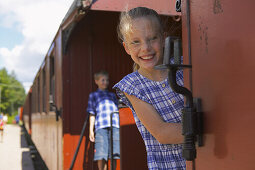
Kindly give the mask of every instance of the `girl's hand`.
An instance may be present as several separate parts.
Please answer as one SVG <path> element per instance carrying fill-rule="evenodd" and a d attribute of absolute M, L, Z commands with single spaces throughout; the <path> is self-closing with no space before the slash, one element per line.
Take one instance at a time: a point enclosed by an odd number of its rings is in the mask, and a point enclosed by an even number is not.
<path fill-rule="evenodd" d="M 132 105 L 138 117 L 141 122 L 152 135 L 157 139 L 159 143 L 164 144 L 176 144 L 183 143 L 182 127 L 180 123 L 169 123 L 164 121 L 159 114 L 152 105 L 139 99 L 132 95 L 129 95 L 125 93 L 126 97 L 128 98 Z"/>

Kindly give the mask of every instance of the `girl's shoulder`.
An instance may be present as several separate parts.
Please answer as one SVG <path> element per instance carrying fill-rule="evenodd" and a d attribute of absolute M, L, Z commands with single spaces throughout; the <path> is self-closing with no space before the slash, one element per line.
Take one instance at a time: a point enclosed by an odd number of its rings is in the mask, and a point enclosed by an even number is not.
<path fill-rule="evenodd" d="M 133 72 L 125 76 L 122 80 L 133 81 L 134 81 L 140 78 L 139 75 L 138 71 L 134 71 L 136 72 Z"/>
<path fill-rule="evenodd" d="M 136 71 L 137 72 L 133 72 L 129 74 L 124 77 L 116 84 L 115 84 L 113 88 L 116 89 L 116 88 L 120 88 L 124 86 L 126 87 L 130 87 L 139 85 L 140 81 L 141 81 L 141 77 L 140 77 L 138 72 Z"/>
<path fill-rule="evenodd" d="M 116 84 L 115 84 L 113 88 L 116 90 L 116 94 L 118 95 L 122 102 L 131 108 L 132 108 L 132 106 L 128 99 L 126 97 L 124 93 L 127 93 L 128 95 L 132 95 L 140 99 L 149 103 L 149 100 L 146 98 L 144 88 L 146 83 L 143 83 L 146 81 L 145 77 L 141 76 L 137 71 L 132 73 L 131 73 L 126 76 Z"/>

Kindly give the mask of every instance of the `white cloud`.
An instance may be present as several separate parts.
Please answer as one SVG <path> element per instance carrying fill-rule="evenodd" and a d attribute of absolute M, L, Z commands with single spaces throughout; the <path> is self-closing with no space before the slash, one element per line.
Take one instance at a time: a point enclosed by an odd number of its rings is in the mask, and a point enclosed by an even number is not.
<path fill-rule="evenodd" d="M 13 49 L 9 49 L 0 47 L 0 61 L 2 61 L 1 65 L 4 65 L 10 73 L 13 69 L 16 74 L 19 81 L 23 82 L 24 86 L 28 86 L 29 82 L 32 82 L 37 72 L 58 29 L 60 25 L 62 20 L 67 12 L 73 1 L 74 0 L 8 0 L 0 1 L 0 13 L 1 21 L 0 25 L 9 28 L 13 27 L 23 35 L 24 39 L 21 44 L 17 44 Z M 25 89 L 28 90 L 29 86 Z"/>

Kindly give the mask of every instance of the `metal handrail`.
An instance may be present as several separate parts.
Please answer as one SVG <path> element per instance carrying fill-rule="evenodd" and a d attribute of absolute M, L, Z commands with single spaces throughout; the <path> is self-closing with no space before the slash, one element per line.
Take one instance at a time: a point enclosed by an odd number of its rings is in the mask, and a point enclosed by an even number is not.
<path fill-rule="evenodd" d="M 79 151 L 80 146 L 82 141 L 83 136 L 85 132 L 86 126 L 89 119 L 89 115 L 90 115 L 88 112 L 84 123 L 80 137 L 79 142 L 76 149 L 72 162 L 70 167 L 69 170 L 72 170 L 75 162 L 76 160 L 77 155 Z"/>
<path fill-rule="evenodd" d="M 112 118 L 113 114 L 117 114 L 120 112 L 118 111 L 114 111 L 116 112 L 112 112 L 110 116 L 110 122 L 111 126 L 110 131 L 110 150 L 111 158 L 110 156 L 111 164 L 110 162 L 111 170 L 115 170 L 113 168 L 113 133 Z"/>
<path fill-rule="evenodd" d="M 76 160 L 79 150 L 82 140 L 83 136 L 85 132 L 86 126 L 89 119 L 88 120 L 89 116 L 89 113 L 88 113 L 85 120 L 82 131 L 80 137 L 79 142 L 76 149 L 71 165 L 69 169 L 70 170 L 72 170 Z M 110 131 L 110 146 L 111 162 L 111 170 L 113 170 L 113 134 L 112 119 L 113 114 L 120 113 L 117 111 L 113 112 L 112 112 L 110 116 L 110 122 L 111 126 Z"/>

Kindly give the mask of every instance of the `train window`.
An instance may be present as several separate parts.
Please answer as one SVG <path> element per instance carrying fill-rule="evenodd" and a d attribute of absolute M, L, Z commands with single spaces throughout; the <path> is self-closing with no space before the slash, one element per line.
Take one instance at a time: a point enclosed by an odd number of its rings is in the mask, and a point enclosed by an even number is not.
<path fill-rule="evenodd" d="M 54 56 L 51 56 L 50 59 L 50 93 L 51 99 L 50 99 L 52 103 L 55 103 L 55 65 Z M 50 110 L 54 109 L 50 107 Z"/>

